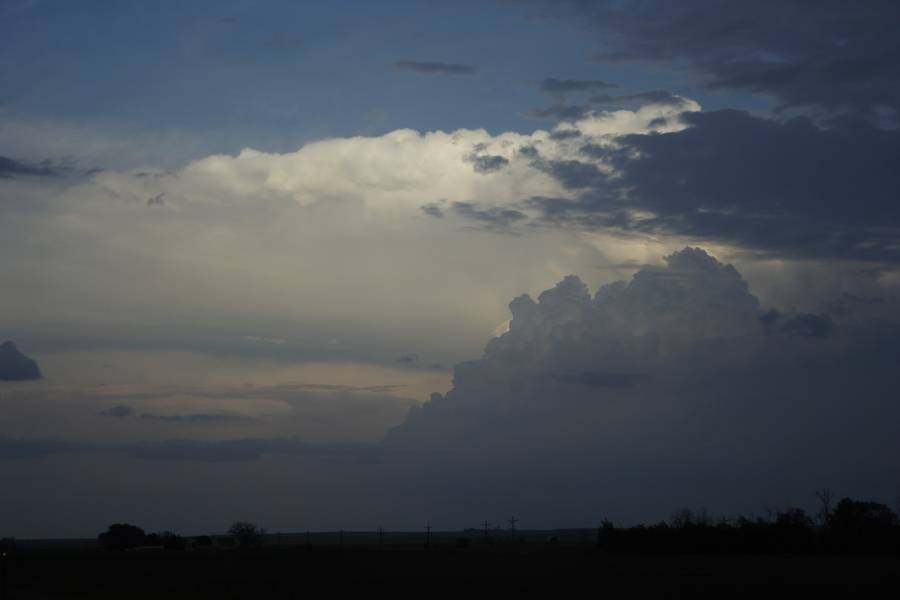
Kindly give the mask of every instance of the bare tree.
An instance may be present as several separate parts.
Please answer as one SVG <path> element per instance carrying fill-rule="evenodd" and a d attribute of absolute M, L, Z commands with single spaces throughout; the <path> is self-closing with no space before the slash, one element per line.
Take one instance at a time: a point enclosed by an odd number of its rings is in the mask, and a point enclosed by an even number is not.
<path fill-rule="evenodd" d="M 815 493 L 820 503 L 820 508 L 816 515 L 821 527 L 826 528 L 828 525 L 829 518 L 832 512 L 832 505 L 834 500 L 834 496 L 831 490 L 827 488 L 823 488 Z"/>
<path fill-rule="evenodd" d="M 228 530 L 228 535 L 232 537 L 238 547 L 244 549 L 257 547 L 262 545 L 262 538 L 266 531 L 253 523 L 244 521 L 236 521 Z"/>

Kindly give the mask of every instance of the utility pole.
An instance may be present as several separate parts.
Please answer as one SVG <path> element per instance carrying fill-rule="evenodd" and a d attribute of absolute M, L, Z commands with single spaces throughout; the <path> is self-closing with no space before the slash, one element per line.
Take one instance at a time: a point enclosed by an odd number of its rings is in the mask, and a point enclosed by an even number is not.
<path fill-rule="evenodd" d="M 305 535 L 305 537 L 306 549 L 309 550 L 311 546 L 310 541 L 310 534 L 309 530 L 306 530 Z"/>
<path fill-rule="evenodd" d="M 380 525 L 378 529 L 379 543 L 379 547 L 383 547 L 383 530 L 381 526 Z"/>
<path fill-rule="evenodd" d="M 485 520 L 482 524 L 484 541 L 487 542 L 488 540 L 488 535 L 490 523 L 489 522 Z"/>
<path fill-rule="evenodd" d="M 426 543 L 425 545 L 426 549 L 430 548 L 430 533 L 432 528 L 430 524 L 431 523 L 427 523 L 425 527 L 426 531 Z"/>
<path fill-rule="evenodd" d="M 518 521 L 518 518 L 517 520 L 514 516 L 510 518 L 509 522 L 511 530 L 511 534 L 512 542 L 515 543 L 515 526 Z"/>

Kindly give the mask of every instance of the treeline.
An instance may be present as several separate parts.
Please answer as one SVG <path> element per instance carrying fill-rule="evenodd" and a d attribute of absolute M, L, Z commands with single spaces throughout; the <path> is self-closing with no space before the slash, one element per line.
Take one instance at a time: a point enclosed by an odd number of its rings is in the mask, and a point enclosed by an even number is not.
<path fill-rule="evenodd" d="M 126 523 L 114 523 L 104 532 L 98 535 L 97 542 L 103 548 L 110 551 L 122 551 L 142 549 L 175 550 L 186 550 L 189 546 L 188 539 L 169 531 L 148 534 L 140 527 Z M 190 548 L 211 547 L 215 545 L 246 549 L 261 546 L 265 531 L 252 523 L 244 521 L 238 521 L 231 526 L 225 536 L 197 536 L 190 539 Z"/>
<path fill-rule="evenodd" d="M 767 517 L 745 517 L 713 519 L 704 511 L 680 510 L 668 521 L 649 526 L 643 525 L 627 528 L 618 528 L 608 521 L 604 521 L 598 531 L 597 543 L 600 548 L 609 551 L 680 553 L 804 553 L 900 554 L 900 517 L 890 508 L 882 503 L 843 498 L 832 508 L 829 495 L 820 495 L 824 507 L 813 518 L 800 508 L 788 508 L 774 512 Z"/>

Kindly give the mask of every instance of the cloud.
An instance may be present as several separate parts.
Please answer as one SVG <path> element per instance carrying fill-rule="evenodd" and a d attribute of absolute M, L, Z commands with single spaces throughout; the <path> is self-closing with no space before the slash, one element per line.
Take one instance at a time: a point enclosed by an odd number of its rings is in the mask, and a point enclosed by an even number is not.
<path fill-rule="evenodd" d="M 667 257 L 665 267 L 643 267 L 631 279 L 600 287 L 593 297 L 578 277 L 568 277 L 535 300 L 521 295 L 509 305 L 513 317 L 508 332 L 486 344 L 483 358 L 456 365 L 453 390 L 411 410 L 408 420 L 389 433 L 386 443 L 399 453 L 423 456 L 419 484 L 434 485 L 423 472 L 428 468 L 451 480 L 439 492 L 469 498 L 470 505 L 488 504 L 518 488 L 517 501 L 537 515 L 547 506 L 569 506 L 576 512 L 595 506 L 622 519 L 647 519 L 666 514 L 673 504 L 704 505 L 725 513 L 758 509 L 762 503 L 786 503 L 788 496 L 812 499 L 812 491 L 823 485 L 876 496 L 893 493 L 898 480 L 883 477 L 900 448 L 890 425 L 900 414 L 900 404 L 894 398 L 893 365 L 899 357 L 900 311 L 879 325 L 856 318 L 763 312 L 740 273 L 697 248 L 686 248 Z"/>
<path fill-rule="evenodd" d="M 581 132 L 576 129 L 558 129 L 552 133 L 551 132 L 550 138 L 556 141 L 565 140 L 575 139 L 581 137 Z"/>
<path fill-rule="evenodd" d="M 411 72 L 422 75 L 442 75 L 461 76 L 473 75 L 479 71 L 477 67 L 469 65 L 427 61 L 399 61 L 392 64 L 396 69 Z"/>
<path fill-rule="evenodd" d="M 190 424 L 195 425 L 250 421 L 255 420 L 251 417 L 237 414 L 227 413 L 202 413 L 180 414 L 164 414 L 142 413 L 139 418 L 177 424 Z"/>
<path fill-rule="evenodd" d="M 418 354 L 414 353 L 410 353 L 401 356 L 395 359 L 396 363 L 408 365 L 413 365 L 418 364 L 419 358 Z"/>
<path fill-rule="evenodd" d="M 592 387 L 603 388 L 627 388 L 633 386 L 640 375 L 625 373 L 615 373 L 600 371 L 585 371 L 575 374 L 558 376 L 560 380 L 573 382 Z"/>
<path fill-rule="evenodd" d="M 19 178 L 0 182 L 0 231 L 8 243 L 0 264 L 6 282 L 1 329 L 41 350 L 78 348 L 179 349 L 222 356 L 252 356 L 266 359 L 387 365 L 413 347 L 433 363 L 452 364 L 474 353 L 505 317 L 504 299 L 522 290 L 541 290 L 569 272 L 591 273 L 593 286 L 617 275 L 596 265 L 643 264 L 686 243 L 713 244 L 743 266 L 760 258 L 790 263 L 747 271 L 758 281 L 772 281 L 760 291 L 795 289 L 802 298 L 814 295 L 791 277 L 799 260 L 838 257 L 868 261 L 886 270 L 867 276 L 874 287 L 890 284 L 894 216 L 886 200 L 897 186 L 892 168 L 896 134 L 842 122 L 826 128 L 801 121 L 783 121 L 730 112 L 700 113 L 696 102 L 677 105 L 644 103 L 626 109 L 597 110 L 570 124 L 523 133 L 468 130 L 426 132 L 399 129 L 380 136 L 323 139 L 283 153 L 246 149 L 235 155 L 210 155 L 170 170 L 142 168 L 97 173 L 84 180 L 51 184 L 42 178 Z M 834 286 L 852 288 L 830 264 Z M 159 196 L 166 204 L 147 209 L 147 200 Z M 357 301 L 360 288 L 366 289 L 366 303 Z"/>
<path fill-rule="evenodd" d="M 38 364 L 32 359 L 21 353 L 12 341 L 5 341 L 0 346 L 0 381 L 24 381 L 41 379 L 42 375 Z"/>
<path fill-rule="evenodd" d="M 478 224 L 478 226 L 490 231 L 508 233 L 513 233 L 512 226 L 528 217 L 522 212 L 514 209 L 484 208 L 469 202 L 453 202 L 451 206 L 454 212 Z"/>
<path fill-rule="evenodd" d="M 542 109 L 536 109 L 526 112 L 525 116 L 537 119 L 544 119 L 560 121 L 576 121 L 589 118 L 593 110 L 590 105 L 558 105 Z"/>
<path fill-rule="evenodd" d="M 681 96 L 676 95 L 664 90 L 653 90 L 650 91 L 627 95 L 611 96 L 606 95 L 590 97 L 590 102 L 597 104 L 615 104 L 619 105 L 640 104 L 649 104 L 679 106 L 685 105 L 689 100 Z"/>
<path fill-rule="evenodd" d="M 759 317 L 767 332 L 818 338 L 830 336 L 834 329 L 834 322 L 828 314 L 782 313 L 773 308 Z"/>
<path fill-rule="evenodd" d="M 124 405 L 117 405 L 107 409 L 103 410 L 98 413 L 98 415 L 118 418 L 122 418 L 131 416 L 134 414 L 134 410 L 130 406 Z"/>
<path fill-rule="evenodd" d="M 619 148 L 583 146 L 593 157 L 605 157 L 613 169 L 605 170 L 582 163 L 548 162 L 548 171 L 568 188 L 586 190 L 580 201 L 582 215 L 607 212 L 625 205 L 648 215 L 629 224 L 629 228 L 660 233 L 666 232 L 724 241 L 741 246 L 786 254 L 896 261 L 899 213 L 893 200 L 900 191 L 900 153 L 900 134 L 854 123 L 838 123 L 824 129 L 803 118 L 782 121 L 755 117 L 740 111 L 726 110 L 706 113 L 687 113 L 683 117 L 689 128 L 660 135 L 630 135 L 619 138 Z"/>
<path fill-rule="evenodd" d="M 57 177 L 67 173 L 69 169 L 47 160 L 36 163 L 26 162 L 4 156 L 0 156 L 0 178 L 12 178 L 18 176 L 49 177 Z"/>
<path fill-rule="evenodd" d="M 440 203 L 433 202 L 421 206 L 420 208 L 423 213 L 428 216 L 436 218 L 443 218 L 444 214 L 443 209 Z"/>
<path fill-rule="evenodd" d="M 90 445 L 65 441 L 44 439 L 19 439 L 0 436 L 0 459 L 27 459 L 42 458 L 56 454 L 88 451 L 92 449 Z"/>
<path fill-rule="evenodd" d="M 827 2 L 812 5 L 801 0 L 752 2 L 726 5 L 716 0 L 692 0 L 675 4 L 658 0 L 630 4 L 605 0 L 588 3 L 549 4 L 552 11 L 598 34 L 598 60 L 605 62 L 644 61 L 684 65 L 702 75 L 708 88 L 769 94 L 783 107 L 816 107 L 870 114 L 882 107 L 896 111 L 900 104 L 900 50 L 893 28 L 900 14 L 900 8 L 889 0 L 861 3 Z"/>
<path fill-rule="evenodd" d="M 663 518 L 677 505 L 706 506 L 718 514 L 748 513 L 767 505 L 812 502 L 814 490 L 826 486 L 846 495 L 889 498 L 896 490 L 895 465 L 900 448 L 893 426 L 900 414 L 894 392 L 900 349 L 900 307 L 895 300 L 844 297 L 821 313 L 764 310 L 738 269 L 692 246 L 666 256 L 662 264 L 641 267 L 630 279 L 600 286 L 593 294 L 580 277 L 568 276 L 535 298 L 523 294 L 511 301 L 509 330 L 486 343 L 482 357 L 455 366 L 453 389 L 409 410 L 408 416 L 379 443 L 314 442 L 290 432 L 211 439 L 157 438 L 141 441 L 75 443 L 43 438 L 0 440 L 0 453 L 12 473 L 23 459 L 32 474 L 36 460 L 56 455 L 59 461 L 143 461 L 158 486 L 181 480 L 185 461 L 201 466 L 219 490 L 230 489 L 215 478 L 257 481 L 249 470 L 267 473 L 284 485 L 284 468 L 290 468 L 297 485 L 279 499 L 296 496 L 310 522 L 350 519 L 354 526 L 395 514 L 399 523 L 418 522 L 423 513 L 449 527 L 462 527 L 482 513 L 515 511 L 535 527 L 596 522 L 598 512 L 620 523 Z M 232 498 L 246 510 L 271 515 L 272 506 L 232 488 Z M 250 398 L 289 397 L 295 386 L 275 386 L 270 389 L 245 388 Z M 216 393 L 239 396 L 243 388 L 236 386 Z M 358 406 L 346 418 L 359 420 Z"/>
<path fill-rule="evenodd" d="M 55 455 L 67 455 L 87 453 L 124 456 L 139 460 L 180 462 L 185 461 L 224 463 L 255 461 L 267 456 L 278 455 L 302 455 L 325 458 L 342 458 L 371 461 L 382 449 L 371 445 L 355 444 L 310 444 L 295 438 L 247 438 L 234 440 L 206 441 L 187 439 L 172 439 L 155 442 L 136 442 L 120 444 L 91 444 L 48 439 L 23 439 L 0 437 L 0 460 L 37 459 Z"/>
<path fill-rule="evenodd" d="M 495 155 L 478 155 L 474 154 L 466 159 L 472 163 L 475 171 L 482 174 L 490 173 L 501 170 L 509 164 L 509 159 L 503 156 Z"/>

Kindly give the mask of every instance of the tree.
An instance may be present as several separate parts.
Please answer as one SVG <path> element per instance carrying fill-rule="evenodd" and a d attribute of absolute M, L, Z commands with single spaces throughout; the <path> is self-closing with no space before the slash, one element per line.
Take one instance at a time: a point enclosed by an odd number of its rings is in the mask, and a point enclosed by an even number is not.
<path fill-rule="evenodd" d="M 107 531 L 98 535 L 98 542 L 105 550 L 122 551 L 127 550 L 139 546 L 144 545 L 147 537 L 143 529 L 134 525 L 123 523 L 116 523 L 109 526 Z"/>
<path fill-rule="evenodd" d="M 262 545 L 262 540 L 265 530 L 250 522 L 244 521 L 237 521 L 231 525 L 227 532 L 232 538 L 237 546 L 242 549 L 254 548 Z"/>
<path fill-rule="evenodd" d="M 824 528 L 828 527 L 832 504 L 834 499 L 834 495 L 830 489 L 825 488 L 815 493 L 820 502 L 820 508 L 817 515 L 820 525 Z"/>

